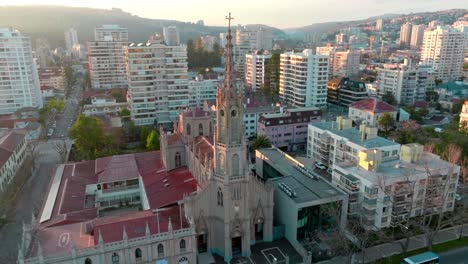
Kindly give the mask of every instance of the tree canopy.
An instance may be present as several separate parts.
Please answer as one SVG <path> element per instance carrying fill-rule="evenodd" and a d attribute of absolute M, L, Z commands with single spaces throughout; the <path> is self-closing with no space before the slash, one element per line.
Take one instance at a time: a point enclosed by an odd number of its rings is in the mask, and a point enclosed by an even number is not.
<path fill-rule="evenodd" d="M 188 69 L 203 69 L 208 68 L 217 67 L 221 65 L 221 60 L 222 50 L 219 44 L 215 43 L 213 47 L 213 51 L 207 51 L 199 44 L 197 48 L 193 39 L 189 39 L 187 43 Z"/>
<path fill-rule="evenodd" d="M 159 133 L 154 130 L 148 135 L 148 136 L 146 140 L 146 148 L 149 150 L 159 150 L 160 148 L 160 144 Z"/>
<path fill-rule="evenodd" d="M 378 119 L 378 125 L 384 129 L 386 137 L 388 134 L 389 129 L 393 127 L 395 123 L 395 121 L 393 117 L 390 113 L 386 112 Z"/>
<path fill-rule="evenodd" d="M 78 152 L 83 159 L 96 159 L 96 158 L 110 155 L 115 154 L 114 142 L 111 136 L 106 135 L 101 120 L 95 117 L 88 117 L 81 114 L 76 121 L 69 130 L 69 134 L 71 138 L 75 140 L 75 145 Z"/>
<path fill-rule="evenodd" d="M 256 149 L 267 148 L 271 147 L 271 143 L 269 139 L 266 135 L 259 135 L 254 141 L 251 146 L 252 151 L 255 151 Z"/>
<path fill-rule="evenodd" d="M 382 101 L 383 101 L 395 106 L 399 104 L 398 103 L 394 95 L 390 92 L 386 92 L 382 97 Z"/>

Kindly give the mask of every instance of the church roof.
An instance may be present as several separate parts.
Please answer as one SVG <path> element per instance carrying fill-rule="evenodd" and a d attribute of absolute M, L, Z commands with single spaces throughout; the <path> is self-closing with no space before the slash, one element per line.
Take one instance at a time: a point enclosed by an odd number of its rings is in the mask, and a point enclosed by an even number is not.
<path fill-rule="evenodd" d="M 194 139 L 195 148 L 196 149 L 192 151 L 197 155 L 198 155 L 198 158 L 204 166 L 205 161 L 205 157 L 207 157 L 208 161 L 209 159 L 213 160 L 213 154 L 214 152 L 213 143 L 212 139 L 204 136 L 199 136 Z"/>
<path fill-rule="evenodd" d="M 210 112 L 206 111 L 205 111 L 202 109 L 192 109 L 185 112 L 183 113 L 184 117 L 189 118 L 194 118 L 205 117 L 210 116 Z"/>

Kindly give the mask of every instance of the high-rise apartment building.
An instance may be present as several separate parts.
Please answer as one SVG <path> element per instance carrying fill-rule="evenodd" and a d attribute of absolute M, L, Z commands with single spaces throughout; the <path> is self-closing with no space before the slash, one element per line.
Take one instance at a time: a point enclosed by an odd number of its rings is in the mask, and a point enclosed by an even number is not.
<path fill-rule="evenodd" d="M 36 63 L 37 67 L 42 68 L 48 68 L 53 61 L 53 58 L 52 53 L 49 42 L 45 39 L 44 38 L 40 38 L 36 40 L 36 47 L 34 53 L 34 58 L 36 59 Z"/>
<path fill-rule="evenodd" d="M 168 26 L 170 27 L 164 27 L 163 30 L 164 41 L 166 45 L 171 46 L 176 46 L 180 45 L 180 36 L 177 27 L 173 26 Z"/>
<path fill-rule="evenodd" d="M 6 114 L 13 113 L 17 110 L 24 107 L 35 107 L 42 108 L 43 105 L 37 69 L 33 59 L 31 43 L 30 38 L 23 35 L 18 31 L 10 28 L 0 28 L 0 114 Z"/>
<path fill-rule="evenodd" d="M 410 46 L 411 39 L 412 33 L 412 29 L 413 25 L 411 23 L 407 22 L 403 24 L 400 29 L 400 47 L 403 48 L 409 48 Z"/>
<path fill-rule="evenodd" d="M 319 55 L 313 54 L 313 50 L 309 49 L 306 49 L 300 53 L 289 52 L 281 54 L 280 59 L 280 78 L 279 93 L 281 98 L 290 104 L 299 107 L 309 107 L 313 106 L 322 108 L 326 106 L 327 97 L 328 65 L 329 57 L 326 55 Z"/>
<path fill-rule="evenodd" d="M 423 24 L 419 24 L 421 25 L 413 25 L 412 27 L 411 38 L 410 47 L 413 48 L 418 48 L 422 46 L 424 35 L 424 31 L 426 30 L 427 26 Z"/>
<path fill-rule="evenodd" d="M 258 25 L 252 25 L 248 26 L 239 26 L 236 31 L 234 50 L 234 56 L 235 68 L 241 76 L 245 76 L 245 56 L 256 50 L 271 50 L 273 45 L 273 40 L 272 33 L 271 29 Z"/>
<path fill-rule="evenodd" d="M 383 68 L 378 68 L 378 80 L 377 78 L 378 93 L 381 97 L 388 92 L 393 94 L 399 104 L 412 104 L 417 101 L 424 101 L 425 99 L 426 91 L 433 89 L 435 84 L 435 74 L 433 70 L 430 66 L 422 66 L 410 65 L 407 61 L 403 64 L 385 64 Z"/>
<path fill-rule="evenodd" d="M 170 46 L 162 44 L 153 43 L 141 44 L 131 44 L 127 47 L 126 54 L 128 77 L 128 93 L 127 97 L 130 105 L 132 118 L 136 125 L 151 125 L 156 122 L 159 124 L 166 124 L 176 120 L 180 109 L 185 108 L 189 106 L 189 96 L 187 70 L 187 53 L 186 46 L 181 45 L 177 46 Z"/>
<path fill-rule="evenodd" d="M 450 27 L 445 26 L 443 27 L 439 26 L 434 29 L 429 29 L 425 31 L 421 53 L 421 60 L 422 64 L 428 65 L 432 66 L 436 73 L 437 78 L 442 80 L 444 82 L 452 81 L 457 79 L 461 76 L 464 56 L 464 50 L 465 38 L 464 33 Z"/>
<path fill-rule="evenodd" d="M 382 31 L 383 29 L 383 20 L 381 19 L 377 19 L 376 22 L 376 28 L 375 26 L 376 31 Z"/>
<path fill-rule="evenodd" d="M 128 33 L 126 29 L 116 25 L 104 25 L 101 27 L 95 29 L 95 41 L 87 42 L 89 67 L 92 89 L 126 88 L 127 86 L 125 55 L 125 49 L 128 44 Z"/>
<path fill-rule="evenodd" d="M 73 54 L 73 47 L 78 44 L 79 44 L 77 31 L 73 28 L 68 29 L 70 30 L 65 31 L 64 35 L 65 37 L 66 51 L 69 56 Z"/>
<path fill-rule="evenodd" d="M 262 53 L 259 51 L 252 54 L 247 54 L 246 56 L 245 82 L 254 92 L 256 89 L 260 89 L 265 82 L 266 66 L 272 55 L 267 52 Z"/>
<path fill-rule="evenodd" d="M 127 28 L 122 27 L 118 25 L 113 24 L 111 25 L 103 25 L 100 27 L 95 28 L 95 41 L 106 41 L 123 42 L 127 42 L 128 40 L 128 32 Z"/>
<path fill-rule="evenodd" d="M 325 55 L 329 56 L 329 77 L 350 77 L 359 74 L 360 55 L 360 51 L 356 50 L 343 50 L 333 46 L 328 46 L 324 47 L 316 47 L 316 53 L 320 55 Z"/>
<path fill-rule="evenodd" d="M 195 79 L 188 81 L 189 100 L 189 106 L 193 108 L 203 108 L 204 102 L 216 99 L 216 93 L 218 85 L 221 81 L 217 79 L 212 79 L 204 80 L 198 75 Z"/>

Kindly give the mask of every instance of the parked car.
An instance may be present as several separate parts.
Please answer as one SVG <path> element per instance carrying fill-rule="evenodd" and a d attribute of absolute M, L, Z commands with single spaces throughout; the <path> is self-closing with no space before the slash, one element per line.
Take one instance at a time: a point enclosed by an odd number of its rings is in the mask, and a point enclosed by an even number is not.
<path fill-rule="evenodd" d="M 315 162 L 315 167 L 322 170 L 326 170 L 327 168 L 323 163 L 319 162 Z"/>
<path fill-rule="evenodd" d="M 326 172 L 330 174 L 332 174 L 332 170 L 333 172 L 332 168 L 327 168 Z"/>

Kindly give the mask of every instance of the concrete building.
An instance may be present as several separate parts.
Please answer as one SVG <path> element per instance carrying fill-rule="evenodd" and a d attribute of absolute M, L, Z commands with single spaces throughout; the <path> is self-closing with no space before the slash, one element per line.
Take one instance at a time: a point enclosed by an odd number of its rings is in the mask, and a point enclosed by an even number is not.
<path fill-rule="evenodd" d="M 180 36 L 177 27 L 173 26 L 163 27 L 163 33 L 164 41 L 167 46 L 179 46 L 180 44 Z"/>
<path fill-rule="evenodd" d="M 34 62 L 33 58 L 30 38 L 23 35 L 18 31 L 10 28 L 0 28 L 0 76 L 2 76 L 0 83 L 0 115 L 12 113 L 21 108 L 26 107 L 33 107 L 42 108 L 43 104 L 40 88 L 40 86 L 36 64 Z"/>
<path fill-rule="evenodd" d="M 188 81 L 189 105 L 189 107 L 196 108 L 203 108 L 204 102 L 207 100 L 215 100 L 216 98 L 217 88 L 221 80 L 213 79 L 205 80 L 200 76 L 198 76 L 193 80 Z"/>
<path fill-rule="evenodd" d="M 149 43 L 141 43 L 139 44 L 131 43 L 126 50 L 126 56 L 129 88 L 128 89 L 127 99 L 130 105 L 132 117 L 136 125 L 152 125 L 156 121 L 160 124 L 167 124 L 176 121 L 180 110 L 189 106 L 189 101 L 190 97 L 189 93 L 187 71 L 187 53 L 186 46 L 170 46 L 161 44 Z"/>
<path fill-rule="evenodd" d="M 319 108 L 313 107 L 307 108 L 299 108 L 289 109 L 283 112 L 266 114 L 261 115 L 258 121 L 257 130 L 257 135 L 264 135 L 269 138 L 270 142 L 275 146 L 283 150 L 288 151 L 305 150 L 307 139 L 307 126 L 311 123 L 320 122 L 322 113 Z"/>
<path fill-rule="evenodd" d="M 262 86 L 265 82 L 266 74 L 266 67 L 268 62 L 272 55 L 267 52 L 254 52 L 254 53 L 246 55 L 245 62 L 245 84 L 249 87 L 254 91 L 258 89 L 262 88 Z"/>
<path fill-rule="evenodd" d="M 411 23 L 407 22 L 403 24 L 402 25 L 400 29 L 400 47 L 403 48 L 409 48 L 410 46 L 411 39 L 412 33 L 412 29 L 413 25 Z"/>
<path fill-rule="evenodd" d="M 37 68 L 44 68 L 49 67 L 52 62 L 54 61 L 52 53 L 49 42 L 45 39 L 44 38 L 40 38 L 36 40 L 36 47 L 33 56 L 35 59 Z"/>
<path fill-rule="evenodd" d="M 307 157 L 322 163 L 330 168 L 338 162 L 345 161 L 357 161 L 359 151 L 363 151 L 375 148 L 382 150 L 385 154 L 385 158 L 391 159 L 398 156 L 400 149 L 399 144 L 382 137 L 377 136 L 377 128 L 375 127 L 362 124 L 357 128 L 352 127 L 352 119 L 341 117 L 337 117 L 336 121 L 322 122 L 308 125 L 307 152 Z"/>
<path fill-rule="evenodd" d="M 463 105 L 462 108 L 460 115 L 459 125 L 461 129 L 468 129 L 468 100 L 466 100 Z"/>
<path fill-rule="evenodd" d="M 397 120 L 398 110 L 397 108 L 379 99 L 374 97 L 370 97 L 351 104 L 348 110 L 348 117 L 356 123 L 364 123 L 374 127 L 378 126 L 378 119 L 386 113 L 390 113 L 395 121 Z"/>
<path fill-rule="evenodd" d="M 78 35 L 76 30 L 73 27 L 64 32 L 65 40 L 65 46 L 67 54 L 70 56 L 73 54 L 73 48 L 74 46 L 79 44 Z"/>
<path fill-rule="evenodd" d="M 128 44 L 128 30 L 117 25 L 103 25 L 103 26 L 95 29 L 95 41 L 91 41 L 87 42 L 90 78 L 91 78 L 91 85 L 93 89 L 102 89 L 123 88 L 127 87 L 125 55 L 125 48 Z"/>
<path fill-rule="evenodd" d="M 423 44 L 421 51 L 421 63 L 427 65 L 432 66 L 436 73 L 436 77 L 444 82 L 457 80 L 461 76 L 464 56 L 464 52 L 465 38 L 464 33 L 452 28 L 438 26 L 437 28 L 425 30 Z"/>
<path fill-rule="evenodd" d="M 347 218 L 348 195 L 343 191 L 333 185 L 317 175 L 310 169 L 292 157 L 276 148 L 262 149 L 256 151 L 256 160 L 255 167 L 257 175 L 261 178 L 274 184 L 275 188 L 274 197 L 274 218 L 276 224 L 284 226 L 284 236 L 298 252 L 311 252 L 313 259 L 320 258 L 321 252 L 316 252 L 313 248 L 314 243 L 309 240 L 308 234 L 312 234 L 320 230 L 335 228 L 346 228 Z M 332 206 L 338 210 L 334 213 L 326 209 L 328 206 Z"/>
<path fill-rule="evenodd" d="M 426 30 L 427 26 L 423 24 L 419 24 L 421 25 L 413 25 L 412 27 L 411 36 L 410 47 L 414 49 L 419 49 L 422 45 L 423 44 L 424 32 Z"/>
<path fill-rule="evenodd" d="M 110 96 L 98 95 L 91 98 L 91 104 L 85 104 L 83 107 L 83 114 L 87 116 L 102 115 L 107 115 L 111 117 L 115 117 L 119 116 L 121 111 L 124 109 L 129 109 L 129 104 L 126 102 L 117 102 L 116 99 Z"/>
<path fill-rule="evenodd" d="M 41 88 L 46 87 L 55 89 L 63 91 L 65 90 L 65 84 L 63 68 L 57 67 L 52 67 L 48 68 L 39 68 L 38 72 L 40 84 Z"/>
<path fill-rule="evenodd" d="M 360 218 L 365 228 L 376 230 L 388 227 L 408 227 L 408 222 L 410 218 L 453 211 L 455 202 L 455 196 L 460 171 L 460 167 L 443 160 L 437 155 L 423 151 L 423 146 L 416 144 L 401 145 L 400 154 L 390 159 L 386 158 L 380 149 L 371 149 L 364 151 L 359 151 L 358 155 L 359 159 L 353 162 L 338 162 L 333 165 L 332 183 L 349 194 L 349 209 L 348 214 Z"/>
<path fill-rule="evenodd" d="M 257 135 L 258 122 L 261 116 L 269 114 L 280 113 L 283 108 L 278 105 L 270 104 L 265 104 L 261 103 L 254 98 L 244 98 L 244 115 L 243 119 L 245 136 L 248 137 L 253 137 Z"/>
<path fill-rule="evenodd" d="M 129 38 L 128 37 L 128 32 L 127 28 L 122 27 L 118 25 L 112 24 L 106 24 L 108 25 L 103 25 L 100 27 L 95 28 L 95 36 L 94 40 L 97 41 L 105 41 L 124 42 L 128 42 Z"/>
<path fill-rule="evenodd" d="M 382 31 L 383 29 L 383 19 L 377 19 L 376 22 L 375 30 L 378 31 Z"/>
<path fill-rule="evenodd" d="M 240 76 L 245 76 L 245 63 L 246 55 L 251 53 L 256 50 L 271 50 L 273 45 L 272 30 L 261 25 L 257 25 L 241 26 L 239 25 L 236 31 L 234 50 L 235 70 L 239 72 Z"/>
<path fill-rule="evenodd" d="M 367 90 L 366 86 L 364 82 L 356 81 L 349 78 L 336 78 L 328 81 L 327 88 L 327 102 L 330 104 L 345 106 L 346 107 L 353 103 L 364 99 L 369 96 Z"/>
<path fill-rule="evenodd" d="M 356 50 L 345 50 L 332 46 L 328 46 L 324 47 L 316 47 L 316 54 L 321 55 L 325 55 L 329 56 L 329 78 L 338 77 L 349 77 L 357 75 L 359 73 L 360 65 L 360 51 Z"/>
<path fill-rule="evenodd" d="M 311 49 L 306 49 L 300 53 L 289 52 L 281 54 L 280 59 L 280 77 L 279 92 L 280 98 L 286 101 L 287 103 L 297 107 L 317 107 L 322 108 L 326 106 L 327 95 L 328 69 L 329 56 L 323 55 L 315 55 Z"/>
<path fill-rule="evenodd" d="M 4 192 L 8 188 L 8 184 L 12 181 L 21 166 L 27 155 L 26 147 L 27 148 L 26 132 L 22 130 L 9 130 L 4 133 L 0 132 L 0 193 Z"/>
<path fill-rule="evenodd" d="M 431 66 L 425 65 L 411 65 L 409 61 L 405 59 L 405 63 L 401 64 L 384 64 L 383 68 L 377 68 L 378 76 L 377 81 L 378 93 L 381 97 L 388 92 L 392 93 L 399 104 L 412 104 L 417 101 L 424 101 L 426 96 L 426 91 L 434 89 L 436 74 Z"/>

